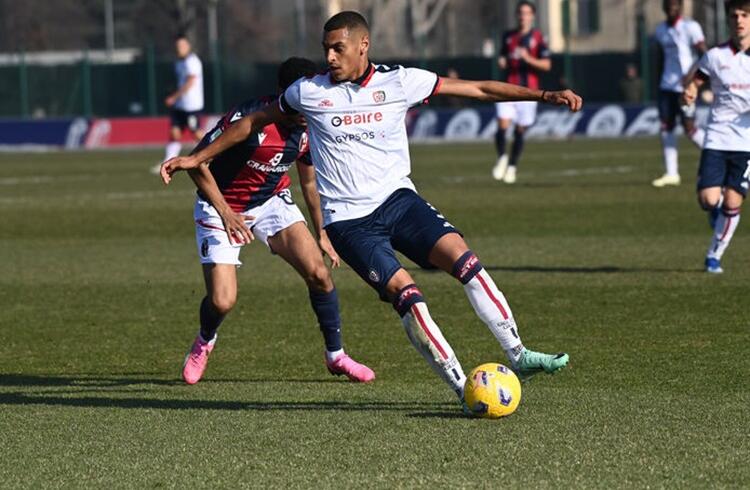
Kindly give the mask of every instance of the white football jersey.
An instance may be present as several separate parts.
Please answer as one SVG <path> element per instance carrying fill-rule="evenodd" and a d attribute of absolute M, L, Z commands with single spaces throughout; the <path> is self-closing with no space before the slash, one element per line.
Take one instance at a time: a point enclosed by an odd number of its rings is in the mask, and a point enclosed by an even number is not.
<path fill-rule="evenodd" d="M 707 126 L 704 148 L 716 150 L 750 152 L 750 52 L 737 50 L 731 42 L 710 49 L 699 61 L 698 76 L 710 80 L 710 87 L 714 95 Z"/>
<path fill-rule="evenodd" d="M 662 90 L 677 92 L 683 92 L 682 79 L 688 72 L 695 61 L 693 50 L 695 46 L 705 40 L 703 32 L 700 26 L 696 21 L 686 18 L 679 18 L 675 24 L 671 25 L 666 21 L 659 24 L 656 29 L 655 38 L 663 50 L 664 58 L 664 63 L 660 86 Z"/>
<path fill-rule="evenodd" d="M 189 76 L 196 76 L 195 81 L 188 91 L 178 98 L 174 105 L 174 108 L 189 112 L 202 110 L 204 105 L 203 79 L 202 64 L 196 53 L 191 53 L 185 58 L 175 62 L 175 70 L 177 77 L 178 87 L 182 87 L 186 82 Z"/>
<path fill-rule="evenodd" d="M 363 76 L 355 81 L 336 82 L 326 73 L 298 80 L 288 88 L 279 100 L 282 112 L 301 112 L 307 121 L 311 155 L 316 173 L 324 221 L 325 225 L 338 221 L 362 217 L 371 213 L 399 188 L 415 189 L 410 179 L 410 160 L 405 119 L 408 108 L 423 102 L 438 90 L 441 80 L 435 73 L 419 69 L 371 64 Z"/>

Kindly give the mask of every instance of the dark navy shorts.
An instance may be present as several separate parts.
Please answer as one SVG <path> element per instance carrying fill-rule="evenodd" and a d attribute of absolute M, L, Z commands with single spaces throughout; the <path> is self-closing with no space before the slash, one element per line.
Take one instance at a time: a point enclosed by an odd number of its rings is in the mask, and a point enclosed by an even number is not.
<path fill-rule="evenodd" d="M 750 152 L 739 152 L 704 149 L 702 153 L 698 173 L 697 190 L 712 187 L 723 187 L 733 189 L 746 197 L 750 183 Z"/>
<path fill-rule="evenodd" d="M 399 251 L 422 268 L 435 269 L 428 259 L 429 253 L 440 238 L 447 233 L 460 233 L 438 211 L 412 190 L 408 189 L 400 189 L 395 192 L 371 214 L 361 218 L 340 221 L 329 224 L 325 229 L 332 244 L 341 258 L 350 266 L 372 287 L 378 291 L 382 300 L 389 301 L 385 293 L 385 286 L 391 278 L 402 266 L 398 260 L 395 251 Z"/>
<path fill-rule="evenodd" d="M 170 127 L 177 127 L 184 131 L 186 128 L 193 132 L 197 131 L 199 128 L 199 119 L 200 111 L 185 111 L 177 109 L 170 109 Z"/>
<path fill-rule="evenodd" d="M 660 90 L 658 97 L 658 108 L 659 116 L 663 129 L 670 131 L 674 129 L 676 124 L 677 116 L 679 116 L 681 121 L 684 121 L 687 117 L 684 113 L 680 100 L 682 94 L 678 92 Z"/>

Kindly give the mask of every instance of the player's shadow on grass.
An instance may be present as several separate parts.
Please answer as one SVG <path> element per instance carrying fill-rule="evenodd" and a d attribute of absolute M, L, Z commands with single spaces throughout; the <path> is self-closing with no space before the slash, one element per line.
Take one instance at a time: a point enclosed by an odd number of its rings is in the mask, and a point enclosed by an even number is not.
<path fill-rule="evenodd" d="M 92 408 L 155 409 L 162 410 L 206 410 L 229 411 L 380 411 L 413 412 L 417 410 L 430 410 L 434 412 L 421 412 L 448 415 L 448 412 L 438 412 L 446 404 L 440 403 L 383 402 L 373 401 L 352 402 L 332 401 L 319 401 L 307 402 L 285 401 L 273 402 L 183 399 L 166 399 L 135 397 L 82 397 L 42 395 L 34 395 L 15 392 L 11 393 L 0 393 L 0 405 L 13 405 L 18 406 L 35 405 Z"/>
<path fill-rule="evenodd" d="M 208 400 L 185 398 L 160 398 L 144 396 L 155 392 L 148 385 L 184 387 L 188 389 L 169 392 L 178 396 L 184 396 L 189 393 L 205 393 L 192 390 L 179 380 L 167 380 L 150 378 L 83 375 L 67 376 L 6 374 L 0 376 L 0 388 L 14 388 L 11 392 L 0 392 L 0 406 L 7 405 L 21 406 L 35 405 L 91 408 L 157 409 L 164 410 L 270 411 L 383 411 L 410 412 L 410 416 L 429 416 L 451 416 L 448 411 L 440 411 L 450 405 L 444 403 L 360 401 L 356 402 L 328 401 L 299 402 L 295 401 L 276 401 L 272 402 L 258 401 Z M 231 380 L 205 381 L 202 385 L 225 382 L 240 383 L 320 383 L 320 380 L 303 380 L 251 379 L 247 380 Z M 326 379 L 325 382 L 346 382 Z"/>

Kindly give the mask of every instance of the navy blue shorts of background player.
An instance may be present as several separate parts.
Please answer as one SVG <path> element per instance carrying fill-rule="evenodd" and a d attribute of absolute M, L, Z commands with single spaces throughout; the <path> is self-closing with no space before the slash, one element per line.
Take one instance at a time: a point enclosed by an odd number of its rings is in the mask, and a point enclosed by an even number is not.
<path fill-rule="evenodd" d="M 704 149 L 702 152 L 698 174 L 697 189 L 699 190 L 711 187 L 720 187 L 731 188 L 746 197 L 750 183 L 750 152 L 739 152 Z"/>
<path fill-rule="evenodd" d="M 185 111 L 178 109 L 171 109 L 169 114 L 170 120 L 170 127 L 177 127 L 184 131 L 186 128 L 193 132 L 197 131 L 199 128 L 199 117 L 200 111 Z"/>
<path fill-rule="evenodd" d="M 663 90 L 660 90 L 658 97 L 658 108 L 659 118 L 662 124 L 662 128 L 668 131 L 675 129 L 677 117 L 678 115 L 683 123 L 685 119 L 689 119 L 685 114 L 680 103 L 681 93 Z"/>
<path fill-rule="evenodd" d="M 382 300 L 389 301 L 385 293 L 385 287 L 393 275 L 402 267 L 397 258 L 395 251 L 399 251 L 422 268 L 434 269 L 428 258 L 430 251 L 441 237 L 449 233 L 459 233 L 438 211 L 412 190 L 400 189 L 395 192 L 371 214 L 361 218 L 340 221 L 329 224 L 325 229 L 333 246 L 343 260 L 350 266 L 371 286 L 378 292 Z"/>

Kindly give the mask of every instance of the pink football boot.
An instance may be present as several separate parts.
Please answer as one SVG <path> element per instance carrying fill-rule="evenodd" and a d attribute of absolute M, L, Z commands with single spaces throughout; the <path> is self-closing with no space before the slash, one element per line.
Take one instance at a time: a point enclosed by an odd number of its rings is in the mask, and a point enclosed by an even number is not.
<path fill-rule="evenodd" d="M 342 353 L 332 361 L 325 360 L 327 367 L 330 373 L 334 375 L 346 375 L 351 381 L 356 382 L 368 383 L 375 379 L 375 374 L 370 368 L 351 359 L 346 353 Z"/>
<path fill-rule="evenodd" d="M 207 364 L 208 358 L 214 347 L 217 338 L 216 334 L 211 341 L 205 343 L 199 334 L 192 345 L 191 349 L 186 355 L 183 367 L 182 377 L 187 384 L 195 384 L 200 380 L 206 368 Z"/>

